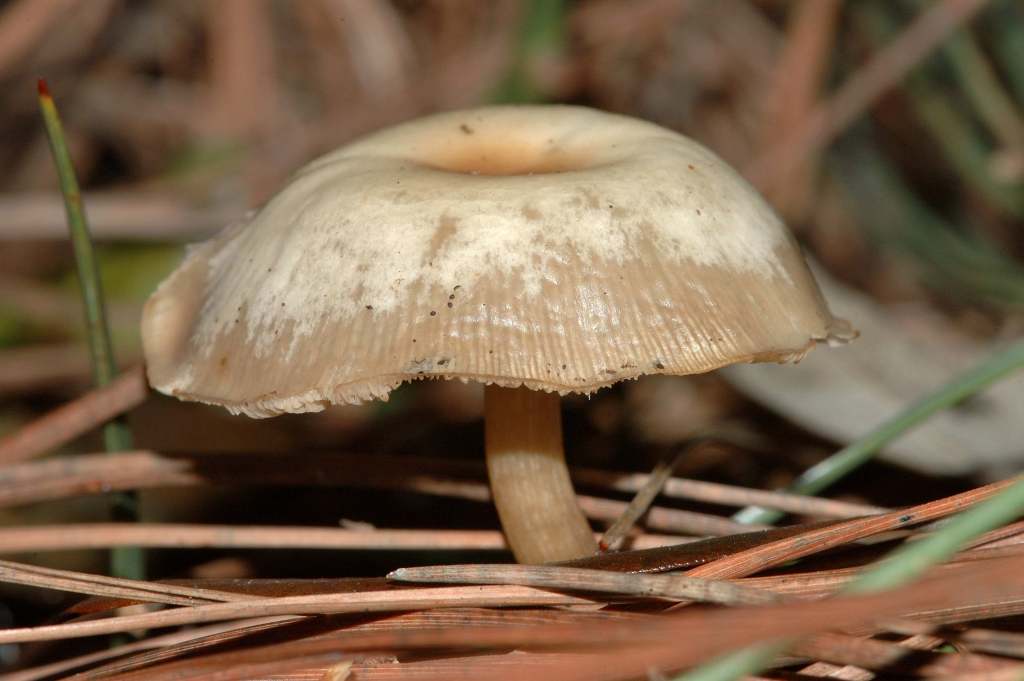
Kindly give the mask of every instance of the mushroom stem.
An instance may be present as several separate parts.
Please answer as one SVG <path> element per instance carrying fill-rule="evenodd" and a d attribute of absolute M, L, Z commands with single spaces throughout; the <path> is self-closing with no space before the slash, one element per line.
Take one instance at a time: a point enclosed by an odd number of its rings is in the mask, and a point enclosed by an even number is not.
<path fill-rule="evenodd" d="M 564 456 L 559 395 L 524 388 L 505 388 L 489 385 L 485 387 L 485 423 L 486 457 L 493 498 L 508 542 L 518 562 L 532 564 L 573 559 L 596 553 L 597 547 L 592 531 L 577 503 Z"/>

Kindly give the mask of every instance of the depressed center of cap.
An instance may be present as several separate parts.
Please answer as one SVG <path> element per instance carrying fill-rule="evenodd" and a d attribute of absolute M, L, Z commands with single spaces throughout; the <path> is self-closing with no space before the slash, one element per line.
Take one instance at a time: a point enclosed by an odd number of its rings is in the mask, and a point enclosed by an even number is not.
<path fill-rule="evenodd" d="M 580 149 L 568 149 L 556 144 L 552 138 L 539 145 L 536 140 L 521 137 L 505 140 L 483 140 L 471 132 L 462 143 L 456 143 L 437 150 L 427 156 L 417 159 L 422 165 L 451 173 L 469 175 L 505 176 L 554 174 L 584 169 L 592 165 L 593 154 Z"/>

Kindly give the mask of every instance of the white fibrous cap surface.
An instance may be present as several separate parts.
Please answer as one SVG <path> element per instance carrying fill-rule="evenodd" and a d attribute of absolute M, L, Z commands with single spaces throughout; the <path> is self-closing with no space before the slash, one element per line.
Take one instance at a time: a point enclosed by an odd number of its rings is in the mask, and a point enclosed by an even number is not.
<path fill-rule="evenodd" d="M 841 336 L 790 234 L 760 196 L 724 162 L 692 140 L 649 123 L 576 106 L 507 106 L 439 114 L 376 133 L 312 162 L 255 215 L 194 249 L 147 303 L 142 337 L 151 381 L 161 391 L 259 416 L 381 398 L 402 381 L 428 377 L 457 378 L 564 392 L 588 392 L 622 379 L 649 373 L 688 374 L 742 361 L 798 359 L 817 341 Z"/>

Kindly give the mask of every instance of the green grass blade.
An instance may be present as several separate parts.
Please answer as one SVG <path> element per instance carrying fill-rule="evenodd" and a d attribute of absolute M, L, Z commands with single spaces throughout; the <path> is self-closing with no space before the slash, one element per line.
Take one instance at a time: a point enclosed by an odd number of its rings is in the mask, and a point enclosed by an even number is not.
<path fill-rule="evenodd" d="M 898 259 L 922 283 L 944 296 L 971 304 L 1019 309 L 1024 308 L 1024 267 L 991 237 L 984 226 L 975 223 L 977 216 L 963 215 L 954 222 L 942 216 L 912 190 L 900 169 L 880 151 L 875 141 L 878 136 L 867 123 L 862 123 L 857 135 L 849 135 L 829 161 L 840 182 L 858 199 L 859 212 L 857 220 L 872 243 Z"/>
<path fill-rule="evenodd" d="M 1024 476 L 1014 484 L 991 499 L 956 516 L 942 529 L 922 539 L 911 542 L 893 552 L 883 560 L 861 574 L 845 591 L 849 593 L 865 593 L 893 588 L 909 582 L 920 575 L 929 567 L 950 557 L 966 543 L 977 536 L 1015 520 L 1024 513 Z"/>
<path fill-rule="evenodd" d="M 1009 374 L 1024 367 L 1024 341 L 1017 343 L 989 358 L 977 366 L 956 377 L 947 384 L 905 409 L 867 435 L 807 470 L 785 489 L 789 492 L 808 495 L 817 494 L 869 461 L 887 444 L 936 413 L 956 404 Z M 750 506 L 732 516 L 737 522 L 769 524 L 777 521 L 783 514 L 777 511 Z"/>
<path fill-rule="evenodd" d="M 771 643 L 751 647 L 721 656 L 687 673 L 674 677 L 671 681 L 732 681 L 753 673 L 765 667 L 777 655 L 784 652 L 786 645 L 782 643 Z"/>
<path fill-rule="evenodd" d="M 929 136 L 933 147 L 943 156 L 950 170 L 955 171 L 964 183 L 991 206 L 1013 217 L 1024 217 L 1024 193 L 1020 182 L 1001 182 L 990 171 L 990 158 L 994 148 L 962 105 L 959 96 L 964 91 L 964 87 L 951 87 L 936 61 L 925 61 L 909 75 L 901 87 L 908 96 L 906 102 L 920 126 L 922 135 Z M 852 4 L 850 18 L 857 33 L 878 46 L 891 41 L 900 29 L 895 3 L 861 2 Z"/>
<path fill-rule="evenodd" d="M 112 381 L 117 372 L 96 257 L 86 219 L 78 183 L 56 106 L 43 79 L 38 84 L 40 108 L 58 175 L 64 202 L 86 316 L 93 374 L 96 385 L 103 386 Z M 144 578 L 143 558 L 141 550 L 135 547 L 114 548 L 111 557 L 111 571 L 115 576 L 138 579 Z M 131 432 L 122 420 L 114 420 L 104 426 L 103 435 L 107 451 L 122 451 L 132 448 Z M 135 495 L 129 493 L 118 493 L 112 496 L 112 515 L 119 520 L 130 521 L 135 519 L 137 506 Z"/>

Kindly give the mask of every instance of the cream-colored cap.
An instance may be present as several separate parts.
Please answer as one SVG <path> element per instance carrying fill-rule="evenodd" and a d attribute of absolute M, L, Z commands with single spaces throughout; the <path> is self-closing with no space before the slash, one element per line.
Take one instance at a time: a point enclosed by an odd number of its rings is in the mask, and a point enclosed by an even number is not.
<path fill-rule="evenodd" d="M 571 106 L 502 106 L 439 114 L 378 132 L 312 162 L 252 218 L 191 249 L 182 265 L 162 284 L 146 305 L 141 329 L 150 381 L 160 391 L 254 416 L 321 410 L 325 405 L 383 398 L 401 382 L 428 377 L 455 378 L 559 392 L 586 392 L 643 374 L 692 374 L 737 362 L 798 360 L 817 342 L 842 337 L 844 326 L 832 318 L 789 232 L 750 185 L 710 151 L 684 136 L 643 121 Z"/>

